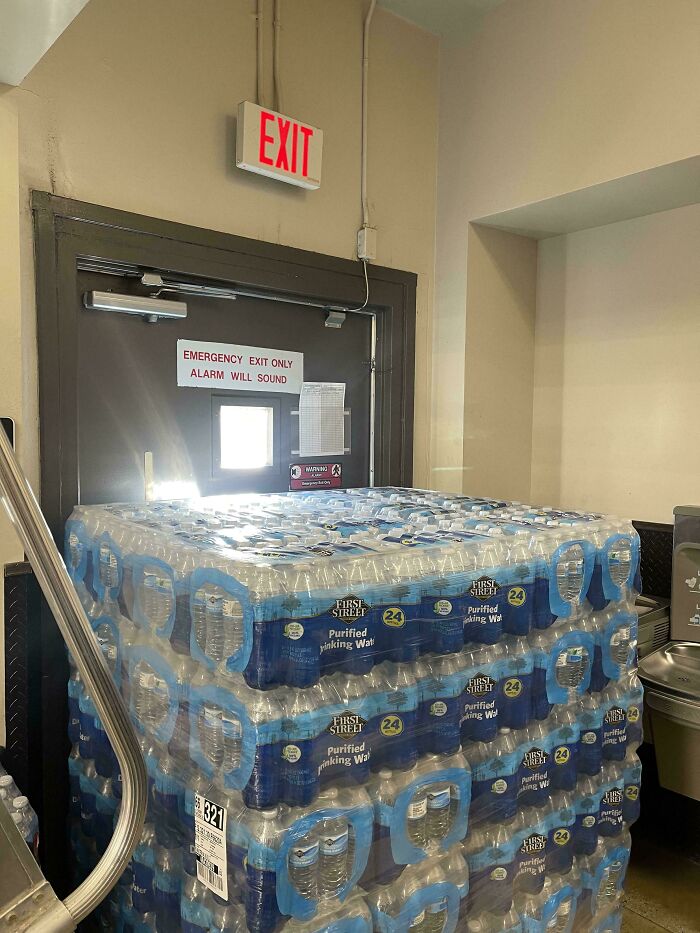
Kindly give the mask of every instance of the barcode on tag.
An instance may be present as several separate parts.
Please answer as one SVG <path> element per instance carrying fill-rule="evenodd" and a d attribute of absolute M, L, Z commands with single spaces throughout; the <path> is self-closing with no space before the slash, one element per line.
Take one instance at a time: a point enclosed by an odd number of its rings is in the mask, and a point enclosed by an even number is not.
<path fill-rule="evenodd" d="M 195 852 L 197 863 L 197 878 L 210 890 L 226 901 L 228 898 L 227 858 L 226 837 L 226 823 L 227 813 L 225 808 L 199 794 L 195 794 Z"/>
<path fill-rule="evenodd" d="M 224 879 L 218 875 L 215 870 L 208 868 L 198 861 L 197 864 L 197 874 L 198 880 L 202 881 L 208 888 L 218 894 L 224 893 L 225 884 Z"/>

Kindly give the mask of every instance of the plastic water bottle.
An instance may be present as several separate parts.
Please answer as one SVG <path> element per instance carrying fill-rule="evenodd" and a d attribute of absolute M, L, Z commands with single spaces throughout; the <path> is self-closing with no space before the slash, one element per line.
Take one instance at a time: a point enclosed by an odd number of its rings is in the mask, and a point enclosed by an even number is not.
<path fill-rule="evenodd" d="M 307 688 L 290 688 L 286 689 L 285 719 L 286 727 L 282 749 L 282 762 L 281 771 L 284 799 L 291 806 L 307 806 L 317 797 L 320 787 L 318 764 L 315 759 L 314 748 L 321 726 L 320 710 L 327 704 L 328 700 L 323 684 L 316 684 Z"/>
<path fill-rule="evenodd" d="M 224 756 L 223 713 L 221 706 L 212 701 L 205 701 L 202 705 L 200 710 L 199 729 L 200 745 L 204 756 L 217 772 L 223 764 Z"/>
<path fill-rule="evenodd" d="M 514 905 L 507 913 L 497 914 L 485 912 L 479 916 L 470 918 L 467 922 L 466 929 L 467 933 L 521 933 L 522 927 L 519 915 Z"/>
<path fill-rule="evenodd" d="M 457 929 L 462 929 L 465 923 L 468 910 L 469 872 L 461 844 L 456 844 L 448 850 L 442 861 L 442 867 L 445 879 L 456 887 L 459 892 L 460 902 Z"/>
<path fill-rule="evenodd" d="M 240 721 L 235 715 L 224 712 L 222 716 L 223 746 L 223 759 L 222 770 L 226 773 L 239 767 L 241 762 L 242 746 L 242 726 Z"/>
<path fill-rule="evenodd" d="M 76 743 L 72 746 L 68 761 L 69 773 L 69 811 L 71 819 L 79 822 L 80 816 L 80 777 L 83 771 L 83 762 L 79 755 L 78 744 Z M 6 798 L 4 801 L 6 806 L 8 805 Z M 20 792 L 17 790 L 15 796 Z"/>
<path fill-rule="evenodd" d="M 516 855 L 516 840 L 513 835 L 513 823 L 509 824 L 488 826 L 471 833 L 465 845 L 470 875 L 469 909 L 470 915 L 478 915 L 484 912 L 499 914 L 506 914 L 510 911 L 513 901 L 514 872 Z"/>
<path fill-rule="evenodd" d="M 283 713 L 278 694 L 254 690 L 248 687 L 242 679 L 231 677 L 231 681 L 235 686 L 235 695 L 238 700 L 244 703 L 254 734 L 261 737 L 255 749 L 252 774 L 243 792 L 244 803 L 247 807 L 264 808 L 275 806 L 280 798 L 280 773 L 279 765 L 281 732 Z"/>
<path fill-rule="evenodd" d="M 139 843 L 134 852 L 132 860 L 133 866 L 132 900 L 134 908 L 140 913 L 145 914 L 153 912 L 156 906 L 155 893 L 156 841 L 155 829 L 152 823 L 145 823 L 143 829 Z"/>
<path fill-rule="evenodd" d="M 627 728 L 627 751 L 636 751 L 643 741 L 643 687 L 635 673 L 631 673 L 621 683 L 626 692 Z"/>
<path fill-rule="evenodd" d="M 38 820 L 34 811 L 31 807 L 26 796 L 21 795 L 14 798 L 12 802 L 12 819 L 17 825 L 30 850 L 36 855 L 38 851 Z"/>
<path fill-rule="evenodd" d="M 180 906 L 182 883 L 182 874 L 181 852 L 179 848 L 167 848 L 159 845 L 156 849 L 155 866 L 155 880 L 156 928 L 159 933 L 178 933 L 181 929 L 181 919 Z"/>
<path fill-rule="evenodd" d="M 623 683 L 611 683 L 600 695 L 600 705 L 604 711 L 602 730 L 602 753 L 604 759 L 614 761 L 623 761 L 627 751 L 627 692 Z"/>
<path fill-rule="evenodd" d="M 470 816 L 472 825 L 488 822 L 508 822 L 515 818 L 518 806 L 517 795 L 518 783 L 517 779 L 519 763 L 517 756 L 517 745 L 514 733 L 507 729 L 502 729 L 495 743 L 478 743 L 468 748 L 466 754 L 472 770 L 472 798 Z"/>
<path fill-rule="evenodd" d="M 633 751 L 629 751 L 622 766 L 624 783 L 623 816 L 624 825 L 627 829 L 638 819 L 640 812 L 640 798 L 642 765 Z"/>
<path fill-rule="evenodd" d="M 516 856 L 515 885 L 518 891 L 531 895 L 538 894 L 542 891 L 545 881 L 548 834 L 547 818 L 548 814 L 546 806 L 539 808 L 531 808 L 519 814 L 512 831 L 518 847 Z"/>
<path fill-rule="evenodd" d="M 552 633 L 549 629 L 543 630 L 536 627 L 528 637 L 529 653 L 532 658 L 533 663 L 531 712 L 532 718 L 540 721 L 544 720 L 549 716 L 552 706 L 547 693 L 547 678 L 550 662 L 550 653 L 553 641 Z"/>
<path fill-rule="evenodd" d="M 576 788 L 581 729 L 579 719 L 579 708 L 577 703 L 555 708 L 552 717 L 552 738 L 553 742 L 552 757 L 551 782 L 553 790 L 571 791 Z"/>
<path fill-rule="evenodd" d="M 442 657 L 426 656 L 415 668 L 422 702 L 417 723 L 417 729 L 419 733 L 419 747 L 424 753 L 430 751 L 435 753 L 450 754 L 458 752 L 461 747 L 461 730 L 462 694 L 464 687 L 464 665 L 465 653 Z"/>
<path fill-rule="evenodd" d="M 320 897 L 334 897 L 340 894 L 348 881 L 348 854 L 350 833 L 347 819 L 340 817 L 330 820 L 325 820 L 319 834 L 319 853 L 318 857 L 320 865 L 319 875 Z"/>
<path fill-rule="evenodd" d="M 625 797 L 625 784 L 623 768 L 614 761 L 604 764 L 600 778 L 600 800 L 598 818 L 598 832 L 601 837 L 612 837 L 619 836 L 623 831 L 623 809 Z"/>
<path fill-rule="evenodd" d="M 549 725 L 538 722 L 534 722 L 516 738 L 519 745 L 520 764 L 519 762 L 517 796 L 521 806 L 543 806 L 550 796 L 552 767 L 550 750 L 551 742 Z"/>
<path fill-rule="evenodd" d="M 584 694 L 579 703 L 580 737 L 577 760 L 578 773 L 593 776 L 598 774 L 602 766 L 603 756 L 602 740 L 604 711 L 596 698 Z"/>
<path fill-rule="evenodd" d="M 238 904 L 232 904 L 222 905 L 215 902 L 212 913 L 212 919 L 210 929 L 210 933 L 246 933 L 246 924 L 245 911 L 242 905 Z"/>
<path fill-rule="evenodd" d="M 154 668 L 145 660 L 140 660 L 130 669 L 131 697 L 131 704 L 133 712 L 142 729 L 153 734 L 161 724 L 168 713 L 170 706 L 170 695 L 167 683 Z"/>
<path fill-rule="evenodd" d="M 196 591 L 193 598 L 193 617 L 195 637 L 205 656 L 216 664 L 220 664 L 239 651 L 243 641 L 243 611 L 240 601 L 221 586 L 206 584 Z"/>
<path fill-rule="evenodd" d="M 379 764 L 395 770 L 408 770 L 414 766 L 418 757 L 417 723 L 418 717 L 418 686 L 411 665 L 386 662 L 375 670 L 375 675 L 380 678 L 381 702 L 383 706 L 379 728 L 381 739 L 373 757 L 373 765 Z"/>
<path fill-rule="evenodd" d="M 79 740 L 79 749 L 81 757 L 85 760 L 94 759 L 95 749 L 95 735 L 96 731 L 95 720 L 97 715 L 95 707 L 91 698 L 84 691 L 80 693 L 79 704 L 79 723 L 80 727 Z"/>
<path fill-rule="evenodd" d="M 580 882 L 575 872 L 571 872 L 564 878 L 555 876 L 546 878 L 542 891 L 537 895 L 522 899 L 518 905 L 522 916 L 523 930 L 527 933 L 538 931 L 545 933 L 571 933 L 576 910 L 577 893 Z"/>
<path fill-rule="evenodd" d="M 629 858 L 631 840 L 628 833 L 624 833 L 620 840 L 601 840 L 594 855 L 590 857 L 584 870 L 584 877 L 596 884 L 595 888 L 591 893 L 591 912 L 594 916 L 604 911 L 617 900 L 623 884 Z"/>
<path fill-rule="evenodd" d="M 180 905 L 181 925 L 182 933 L 209 933 L 213 920 L 213 899 L 205 885 L 195 877 L 185 876 Z"/>
<path fill-rule="evenodd" d="M 558 651 L 555 662 L 555 674 L 558 685 L 568 690 L 571 694 L 579 691 L 584 681 L 588 667 L 592 660 L 588 656 L 586 649 L 582 644 L 572 644 Z M 575 621 L 562 624 L 559 630 L 561 634 L 567 634 L 576 625 Z"/>
<path fill-rule="evenodd" d="M 166 548 L 156 546 L 154 555 L 159 562 L 148 562 L 144 564 L 136 598 L 143 616 L 148 622 L 148 627 L 151 632 L 155 632 L 165 626 L 175 608 L 175 597 L 174 574 L 165 561 L 166 553 Z"/>
<path fill-rule="evenodd" d="M 80 741 L 80 697 L 84 689 L 79 671 L 75 667 L 71 667 L 68 685 L 68 735 L 72 745 Z"/>
<path fill-rule="evenodd" d="M 587 776 L 582 776 L 578 782 L 575 794 L 575 807 L 576 821 L 574 827 L 574 851 L 576 855 L 592 855 L 595 851 L 598 840 L 598 818 L 600 807 L 600 786 L 598 780 Z"/>
<path fill-rule="evenodd" d="M 574 854 L 574 839 L 576 816 L 573 796 L 563 791 L 552 795 L 547 807 L 548 815 L 548 839 L 546 861 L 546 867 L 548 875 L 565 875 L 572 869 Z"/>
<path fill-rule="evenodd" d="M 561 598 L 566 602 L 575 605 L 580 605 L 583 596 L 582 592 L 585 573 L 585 557 L 583 549 L 580 544 L 572 543 L 564 549 L 557 561 L 555 571 L 557 588 Z"/>
<path fill-rule="evenodd" d="M 250 841 L 245 866 L 244 898 L 247 926 L 250 933 L 266 933 L 277 928 L 280 918 L 276 893 L 276 868 L 281 829 L 278 818 L 278 808 L 260 811 L 247 811 L 246 822 Z M 290 855 L 288 870 L 291 882 L 302 896 L 314 897 L 317 889 L 318 837 L 314 835 L 304 840 Z"/>
<path fill-rule="evenodd" d="M 312 832 L 299 841 L 293 848 L 289 856 L 289 879 L 301 896 L 310 899 L 318 898 L 318 869 L 320 846 L 316 832 Z"/>
<path fill-rule="evenodd" d="M 85 761 L 83 771 L 79 778 L 80 786 L 80 813 L 83 833 L 90 838 L 94 837 L 95 829 L 96 803 L 96 789 L 98 777 L 93 760 Z"/>
<path fill-rule="evenodd" d="M 406 815 L 407 822 L 406 827 L 406 831 L 408 838 L 415 847 L 425 849 L 427 844 L 427 831 L 426 822 L 428 801 L 425 785 L 417 789 L 407 808 Z"/>
<path fill-rule="evenodd" d="M 451 784 L 441 782 L 427 786 L 426 836 L 426 844 L 428 848 L 439 845 L 449 832 L 451 820 Z"/>
<path fill-rule="evenodd" d="M 404 907 L 414 894 L 425 889 L 425 872 L 422 862 L 418 865 L 408 866 L 397 881 L 386 885 L 378 885 L 367 892 L 375 929 L 401 929 L 415 933 L 423 933 L 423 925 L 426 912 L 424 906 L 416 907 L 414 903 L 410 912 Z M 398 921 L 403 909 L 405 919 Z"/>
<path fill-rule="evenodd" d="M 448 921 L 449 911 L 448 897 L 443 894 L 430 902 L 426 908 L 424 918 L 420 928 L 421 933 L 442 933 Z M 433 885 L 444 883 L 447 879 L 443 869 L 443 860 L 435 860 L 431 867 L 427 868 L 425 882 L 428 889 Z"/>
<path fill-rule="evenodd" d="M 462 742 L 473 741 L 492 741 L 498 733 L 498 685 L 504 653 L 503 645 L 495 645 L 489 648 L 484 647 L 475 649 L 466 660 L 467 680 L 463 695 L 462 732 Z"/>
<path fill-rule="evenodd" d="M 498 720 L 500 726 L 515 729 L 525 728 L 529 723 L 532 712 L 532 695 L 534 664 L 527 639 L 522 637 L 515 637 L 505 641 L 503 646 L 504 662 L 504 672 L 499 685 Z"/>
<path fill-rule="evenodd" d="M 8 809 L 9 809 L 16 797 L 20 796 L 17 786 L 12 776 L 3 773 L 0 777 L 0 797 Z"/>
<path fill-rule="evenodd" d="M 162 753 L 157 766 L 155 778 L 153 809 L 157 840 L 160 846 L 164 848 L 175 848 L 181 845 L 183 828 L 181 824 L 180 815 L 184 789 L 181 778 L 182 769 L 177 760 L 172 758 L 166 754 Z"/>

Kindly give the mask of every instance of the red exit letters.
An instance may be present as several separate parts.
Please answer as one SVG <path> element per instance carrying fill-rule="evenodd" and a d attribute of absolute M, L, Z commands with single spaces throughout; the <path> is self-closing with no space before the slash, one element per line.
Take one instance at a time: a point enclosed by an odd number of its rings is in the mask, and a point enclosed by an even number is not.
<path fill-rule="evenodd" d="M 262 110 L 260 114 L 260 150 L 259 155 L 261 163 L 297 173 L 300 136 L 303 141 L 301 145 L 301 174 L 304 179 L 309 177 L 309 145 L 314 133 L 314 129 L 281 115 Z"/>

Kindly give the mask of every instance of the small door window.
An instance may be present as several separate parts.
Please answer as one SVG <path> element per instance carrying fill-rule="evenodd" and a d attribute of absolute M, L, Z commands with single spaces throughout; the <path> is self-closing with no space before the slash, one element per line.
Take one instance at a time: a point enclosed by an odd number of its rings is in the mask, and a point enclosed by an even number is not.
<path fill-rule="evenodd" d="M 257 474 L 277 471 L 279 467 L 277 454 L 278 440 L 279 404 L 277 400 L 268 399 L 262 400 L 218 397 L 214 399 L 213 412 L 213 430 L 214 476 L 223 477 L 248 473 Z"/>

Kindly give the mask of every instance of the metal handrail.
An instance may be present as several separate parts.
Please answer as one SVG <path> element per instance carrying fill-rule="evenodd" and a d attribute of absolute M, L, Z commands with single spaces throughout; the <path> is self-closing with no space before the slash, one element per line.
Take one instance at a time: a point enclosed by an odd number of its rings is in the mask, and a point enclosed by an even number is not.
<path fill-rule="evenodd" d="M 75 661 L 86 688 L 94 703 L 121 768 L 123 787 L 120 812 L 111 841 L 99 862 L 82 884 L 65 899 L 64 905 L 77 924 L 96 908 L 116 884 L 125 869 L 140 838 L 146 811 L 147 783 L 145 766 L 135 733 L 124 705 L 43 515 L 4 431 L 0 427 L 0 494 L 54 617 Z"/>

